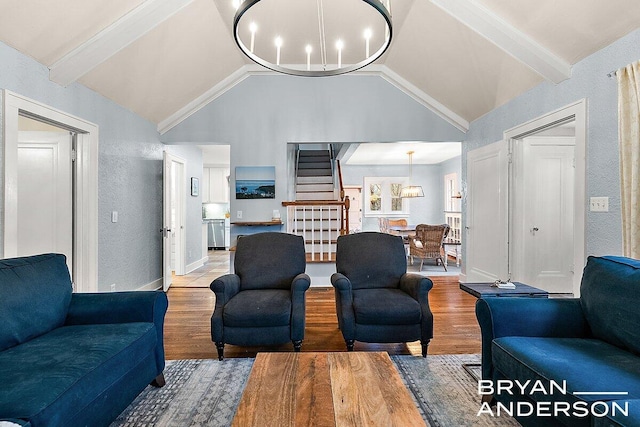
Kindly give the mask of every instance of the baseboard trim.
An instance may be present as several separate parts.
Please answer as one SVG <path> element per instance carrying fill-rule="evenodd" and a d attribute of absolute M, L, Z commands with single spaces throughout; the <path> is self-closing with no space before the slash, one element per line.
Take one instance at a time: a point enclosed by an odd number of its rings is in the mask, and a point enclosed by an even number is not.
<path fill-rule="evenodd" d="M 206 256 L 201 259 L 194 262 L 186 266 L 186 274 L 188 274 L 201 267 L 207 262 L 208 262 L 209 258 L 210 257 Z"/>
<path fill-rule="evenodd" d="M 152 291 L 162 289 L 163 285 L 163 279 L 161 278 L 135 289 L 135 291 Z"/>

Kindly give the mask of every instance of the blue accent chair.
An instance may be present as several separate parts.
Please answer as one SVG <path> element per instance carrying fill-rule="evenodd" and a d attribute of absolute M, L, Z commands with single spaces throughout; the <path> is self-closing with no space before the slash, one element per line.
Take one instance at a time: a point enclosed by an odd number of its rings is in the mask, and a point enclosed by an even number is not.
<path fill-rule="evenodd" d="M 407 267 L 406 254 L 402 237 L 378 232 L 363 232 L 337 237 L 336 266 L 337 272 L 330 277 L 335 290 L 336 306 L 338 321 L 348 352 L 353 350 L 355 341 L 374 343 L 391 343 L 421 341 L 422 349 L 422 356 L 426 357 L 428 345 L 433 336 L 433 315 L 429 307 L 428 294 L 434 284 L 430 279 L 417 274 L 406 273 Z"/>
<path fill-rule="evenodd" d="M 601 257 L 589 257 L 583 273 L 579 298 L 489 298 L 477 300 L 476 314 L 482 333 L 482 378 L 490 381 L 506 380 L 544 384 L 566 384 L 567 392 L 548 395 L 531 391 L 493 394 L 496 403 L 525 402 L 536 405 L 540 402 L 566 402 L 572 410 L 567 414 L 561 411 L 553 416 L 540 416 L 541 411 L 535 411 L 533 415 L 516 417 L 525 426 L 583 425 L 614 426 L 640 426 L 640 311 L 640 261 L 622 257 L 605 256 Z M 626 400 L 630 414 L 622 416 L 611 412 L 603 417 L 604 403 L 611 406 L 614 401 L 623 404 Z M 581 410 L 574 413 L 573 409 L 576 405 L 589 407 L 587 416 L 580 416 Z M 590 408 L 600 410 L 596 416 Z M 628 393 L 621 396 L 613 393 Z"/>
<path fill-rule="evenodd" d="M 310 277 L 305 273 L 306 265 L 306 255 L 303 237 L 295 235 L 277 232 L 265 232 L 241 237 L 237 243 L 234 264 L 234 273 L 224 275 L 214 280 L 210 286 L 216 297 L 215 307 L 211 319 L 211 335 L 217 349 L 219 361 L 224 359 L 224 343 L 241 346 L 279 345 L 292 341 L 294 351 L 300 351 L 305 329 L 305 294 L 310 286 Z"/>
<path fill-rule="evenodd" d="M 164 383 L 163 370 L 165 365 L 163 342 L 163 322 L 168 303 L 164 292 L 128 292 L 93 294 L 72 293 L 72 286 L 64 254 L 45 254 L 34 256 L 0 260 L 0 384 L 0 421 L 10 421 L 20 425 L 39 427 L 108 426 L 149 383 L 161 387 Z"/>

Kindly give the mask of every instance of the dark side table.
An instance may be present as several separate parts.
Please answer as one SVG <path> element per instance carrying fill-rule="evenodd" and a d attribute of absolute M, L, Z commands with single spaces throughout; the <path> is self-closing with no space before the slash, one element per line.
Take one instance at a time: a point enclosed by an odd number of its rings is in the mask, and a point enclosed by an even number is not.
<path fill-rule="evenodd" d="M 499 288 L 491 283 L 460 283 L 460 289 L 468 293 L 477 298 L 508 297 L 527 297 L 548 298 L 549 292 L 518 282 L 513 282 L 516 289 L 505 289 Z M 480 379 L 476 371 L 482 364 L 472 363 L 462 365 L 465 370 L 477 381 Z"/>
<path fill-rule="evenodd" d="M 519 282 L 513 282 L 515 286 L 515 289 L 502 289 L 492 285 L 492 283 L 460 283 L 460 289 L 468 293 L 477 298 L 500 297 L 533 297 L 548 298 L 549 294 L 548 292 Z"/>

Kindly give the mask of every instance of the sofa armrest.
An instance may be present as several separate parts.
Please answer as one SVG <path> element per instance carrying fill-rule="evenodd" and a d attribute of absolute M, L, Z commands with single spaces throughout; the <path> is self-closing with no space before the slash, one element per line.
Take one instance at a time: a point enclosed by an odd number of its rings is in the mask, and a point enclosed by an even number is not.
<path fill-rule="evenodd" d="M 300 273 L 293 280 L 291 286 L 292 311 L 291 318 L 291 341 L 300 341 L 304 338 L 305 324 L 305 293 L 309 288 L 311 279 L 306 273 Z"/>
<path fill-rule="evenodd" d="M 64 325 L 129 323 L 134 322 L 145 322 L 154 323 L 157 335 L 157 344 L 155 352 L 156 365 L 158 375 L 163 371 L 165 363 L 163 337 L 164 318 L 168 307 L 168 300 L 166 294 L 161 291 L 133 291 L 129 292 L 99 293 L 73 293 L 66 320 Z"/>
<path fill-rule="evenodd" d="M 491 379 L 493 374 L 491 347 L 493 339 L 508 336 L 586 338 L 591 334 L 582 310 L 579 299 L 575 298 L 566 299 L 562 298 L 556 299 L 540 298 L 496 297 L 477 300 L 475 308 L 476 316 L 481 330 L 482 346 L 482 373 L 483 379 Z"/>
<path fill-rule="evenodd" d="M 335 289 L 336 309 L 339 325 L 345 339 L 347 340 L 355 339 L 355 314 L 353 308 L 353 298 L 351 281 L 344 275 L 340 273 L 334 273 L 330 278 L 332 285 Z"/>
<path fill-rule="evenodd" d="M 234 295 L 240 292 L 240 277 L 235 274 L 227 274 L 217 278 L 210 284 L 210 288 L 215 294 L 215 307 L 211 319 L 211 336 L 214 343 L 220 343 L 224 342 L 224 334 L 223 315 L 224 307 Z"/>

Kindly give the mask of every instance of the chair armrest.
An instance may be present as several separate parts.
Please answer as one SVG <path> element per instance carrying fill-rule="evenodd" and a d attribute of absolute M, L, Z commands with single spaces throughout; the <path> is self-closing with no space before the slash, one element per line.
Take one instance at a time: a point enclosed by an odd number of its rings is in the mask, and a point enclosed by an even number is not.
<path fill-rule="evenodd" d="M 291 311 L 291 341 L 302 341 L 304 337 L 306 315 L 305 293 L 310 286 L 310 278 L 306 273 L 301 273 L 294 278 L 291 285 Z"/>
<path fill-rule="evenodd" d="M 433 283 L 429 278 L 416 274 L 410 273 L 406 273 L 401 276 L 399 288 L 422 304 L 423 302 L 428 304 L 428 292 L 433 288 Z"/>
<path fill-rule="evenodd" d="M 541 337 L 557 337 L 586 338 L 590 336 L 590 330 L 583 313 L 579 299 L 575 298 L 567 299 L 530 298 L 510 297 L 493 297 L 477 300 L 475 308 L 476 316 L 481 330 L 482 346 L 482 369 L 483 379 L 491 379 L 493 374 L 491 347 L 493 339 L 508 336 Z"/>
<path fill-rule="evenodd" d="M 292 281 L 291 290 L 292 295 L 302 292 L 303 293 L 309 289 L 311 280 L 309 276 L 305 273 L 301 273 L 296 276 Z"/>
<path fill-rule="evenodd" d="M 227 274 L 217 278 L 210 284 L 210 288 L 215 294 L 215 307 L 211 319 L 211 336 L 214 343 L 219 343 L 224 342 L 224 336 L 223 315 L 224 307 L 234 295 L 240 292 L 240 277 L 235 274 Z"/>
<path fill-rule="evenodd" d="M 227 274 L 216 278 L 210 285 L 210 289 L 216 294 L 216 307 L 223 306 L 234 296 L 240 291 L 240 277 L 235 274 Z"/>
<path fill-rule="evenodd" d="M 161 291 L 133 291 L 129 292 L 97 293 L 73 293 L 64 325 L 99 324 L 141 322 L 152 322 L 161 326 L 168 306 L 167 296 Z"/>
<path fill-rule="evenodd" d="M 428 296 L 429 291 L 433 288 L 433 283 L 429 278 L 416 274 L 406 273 L 401 276 L 400 281 L 399 288 L 413 298 L 420 304 L 421 316 L 421 341 L 424 343 L 428 343 L 433 337 L 433 314 L 430 308 Z"/>
<path fill-rule="evenodd" d="M 355 313 L 353 307 L 353 298 L 351 281 L 344 275 L 340 273 L 333 273 L 330 279 L 335 289 L 336 303 L 336 310 L 338 319 L 339 327 L 343 334 L 344 339 L 349 340 L 355 339 Z"/>

